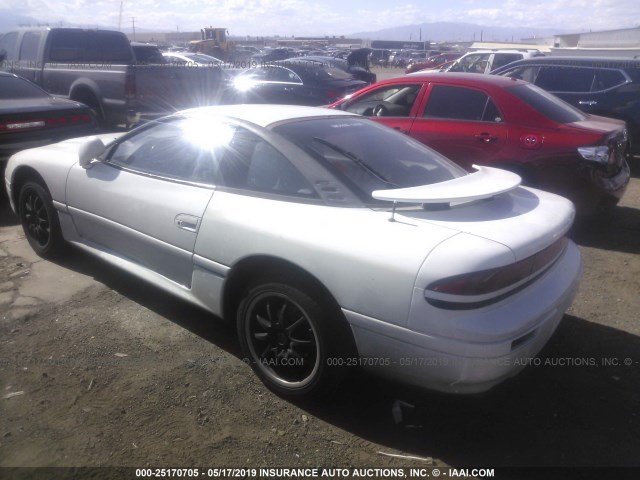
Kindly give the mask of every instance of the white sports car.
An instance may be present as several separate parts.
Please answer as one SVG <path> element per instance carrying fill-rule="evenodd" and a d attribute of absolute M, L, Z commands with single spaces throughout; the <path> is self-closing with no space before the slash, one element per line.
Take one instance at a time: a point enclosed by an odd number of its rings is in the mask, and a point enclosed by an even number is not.
<path fill-rule="evenodd" d="M 574 217 L 574 206 L 563 197 L 519 186 L 520 178 L 512 173 L 482 166 L 470 175 L 443 157 L 400 133 L 353 114 L 309 107 L 240 105 L 187 110 L 123 134 L 80 138 L 18 153 L 8 161 L 5 180 L 13 210 L 19 215 L 29 244 L 42 256 L 57 254 L 67 242 L 83 249 L 217 315 L 236 322 L 240 343 L 256 374 L 269 388 L 283 395 L 312 395 L 335 384 L 347 367 L 357 365 L 406 382 L 441 391 L 467 393 L 486 390 L 515 373 L 544 346 L 575 296 L 582 268 L 579 250 L 565 237 Z"/>

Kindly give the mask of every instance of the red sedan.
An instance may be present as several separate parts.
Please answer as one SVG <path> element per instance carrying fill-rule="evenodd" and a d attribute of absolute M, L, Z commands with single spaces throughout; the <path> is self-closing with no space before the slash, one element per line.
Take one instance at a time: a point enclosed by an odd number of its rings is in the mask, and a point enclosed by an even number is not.
<path fill-rule="evenodd" d="M 438 151 L 469 170 L 472 164 L 498 166 L 519 173 L 525 183 L 569 197 L 581 213 L 593 213 L 603 206 L 617 204 L 631 178 L 626 160 L 627 136 L 624 123 L 618 120 L 586 114 L 541 89 L 523 81 L 509 78 L 476 74 L 437 73 L 414 74 L 379 82 L 335 103 L 329 107 L 364 115 L 405 133 Z"/>
<path fill-rule="evenodd" d="M 433 56 L 425 60 L 410 61 L 405 72 L 406 74 L 429 69 L 440 69 L 445 64 L 456 60 L 462 56 L 462 52 L 449 52 Z"/>

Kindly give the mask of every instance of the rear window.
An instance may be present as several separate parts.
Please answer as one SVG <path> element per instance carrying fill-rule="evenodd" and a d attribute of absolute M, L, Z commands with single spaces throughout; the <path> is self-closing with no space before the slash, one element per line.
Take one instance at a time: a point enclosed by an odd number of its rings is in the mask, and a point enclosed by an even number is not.
<path fill-rule="evenodd" d="M 156 46 L 132 46 L 136 60 L 136 64 L 163 64 L 167 63 L 166 60 L 160 51 Z"/>
<path fill-rule="evenodd" d="M 590 92 L 594 81 L 595 70 L 591 68 L 575 67 L 547 66 L 542 66 L 535 82 L 536 85 L 546 90 L 554 92 Z"/>
<path fill-rule="evenodd" d="M 541 114 L 554 121 L 560 123 L 571 123 L 581 121 L 586 118 L 585 114 L 557 97 L 531 84 L 525 84 L 506 88 L 506 90 L 526 103 Z"/>
<path fill-rule="evenodd" d="M 50 60 L 56 62 L 89 62 L 132 63 L 132 51 L 127 37 L 119 32 L 87 30 L 55 30 L 51 32 L 52 38 L 51 43 Z"/>
<path fill-rule="evenodd" d="M 38 87 L 23 79 L 10 76 L 4 76 L 0 76 L 0 100 L 32 99 L 33 98 L 47 98 L 49 95 Z"/>
<path fill-rule="evenodd" d="M 15 48 L 17 41 L 17 37 L 18 37 L 17 33 L 13 32 L 6 34 L 0 38 L 0 51 L 4 51 L 6 54 L 5 60 L 15 60 Z"/>
<path fill-rule="evenodd" d="M 351 186 L 352 191 L 366 203 L 387 203 L 372 199 L 371 194 L 374 190 L 410 187 L 440 182 L 466 175 L 464 170 L 439 154 L 418 142 L 389 128 L 361 118 L 319 118 L 279 125 L 273 130 L 298 146 L 316 159 L 344 183 Z"/>
<path fill-rule="evenodd" d="M 596 76 L 592 87 L 592 91 L 606 90 L 612 88 L 622 85 L 627 82 L 627 78 L 624 75 L 620 70 L 610 69 L 597 69 Z"/>
<path fill-rule="evenodd" d="M 40 32 L 26 32 L 23 36 L 19 54 L 19 60 L 23 60 L 30 61 L 34 62 L 38 60 L 38 50 L 41 36 Z"/>

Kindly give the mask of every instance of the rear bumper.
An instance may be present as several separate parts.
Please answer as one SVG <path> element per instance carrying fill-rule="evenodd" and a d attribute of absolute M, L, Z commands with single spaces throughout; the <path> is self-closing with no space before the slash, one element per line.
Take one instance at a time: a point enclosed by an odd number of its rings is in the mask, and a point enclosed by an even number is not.
<path fill-rule="evenodd" d="M 540 162 L 530 170 L 532 183 L 538 188 L 552 192 L 570 199 L 574 203 L 578 214 L 587 215 L 598 212 L 601 206 L 616 205 L 623 196 L 630 180 L 630 169 L 627 162 L 623 161 L 619 171 L 612 175 L 608 175 L 596 166 L 577 159 L 569 159 L 559 162 Z"/>
<path fill-rule="evenodd" d="M 581 256 L 575 244 L 570 242 L 567 249 L 555 265 L 531 285 L 497 304 L 477 309 L 455 312 L 460 317 L 468 316 L 467 321 L 480 323 L 488 320 L 503 326 L 491 342 L 460 340 L 450 337 L 434 336 L 426 332 L 418 332 L 349 311 L 344 311 L 346 317 L 351 324 L 362 365 L 380 375 L 425 388 L 451 393 L 477 393 L 485 391 L 517 373 L 529 363 L 548 341 L 574 298 L 577 291 L 582 270 Z M 437 314 L 437 310 L 427 304 L 423 291 L 415 291 L 414 295 L 422 296 L 420 306 L 412 309 L 411 318 Z M 457 326 L 465 324 L 465 319 L 459 319 Z M 443 314 L 442 321 L 452 321 Z"/>

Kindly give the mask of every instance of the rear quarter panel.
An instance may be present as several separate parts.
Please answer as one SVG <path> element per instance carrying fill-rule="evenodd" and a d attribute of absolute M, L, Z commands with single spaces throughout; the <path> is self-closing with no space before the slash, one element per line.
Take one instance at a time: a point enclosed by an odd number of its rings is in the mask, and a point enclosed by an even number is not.
<path fill-rule="evenodd" d="M 341 307 L 399 325 L 406 325 L 416 275 L 427 255 L 439 243 L 456 234 L 455 230 L 435 226 L 419 225 L 419 221 L 389 222 L 390 212 L 375 212 L 366 208 L 344 208 L 302 204 L 240 195 L 216 191 L 204 216 L 196 244 L 195 253 L 220 264 L 233 268 L 239 261 L 251 256 L 267 256 L 285 260 L 300 267 L 313 275 L 328 288 Z"/>

